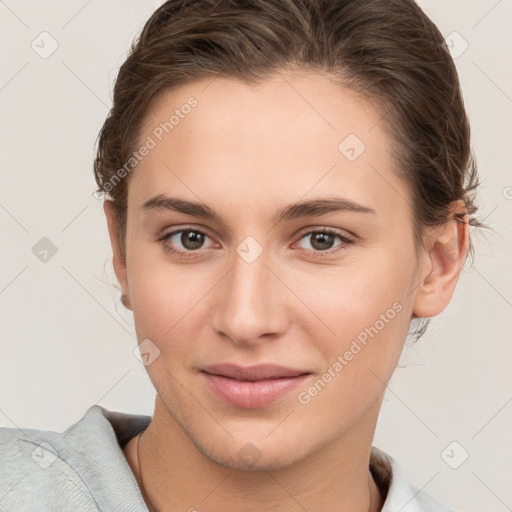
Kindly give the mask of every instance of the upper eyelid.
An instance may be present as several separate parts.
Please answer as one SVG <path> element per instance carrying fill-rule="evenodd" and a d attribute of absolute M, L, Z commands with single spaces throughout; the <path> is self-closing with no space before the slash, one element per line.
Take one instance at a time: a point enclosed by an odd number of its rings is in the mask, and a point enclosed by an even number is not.
<path fill-rule="evenodd" d="M 328 226 L 314 226 L 301 229 L 297 234 L 300 235 L 310 234 L 311 232 L 315 232 L 330 231 L 341 236 L 345 236 L 344 233 L 348 234 L 347 238 L 350 237 L 355 237 L 357 236 L 347 230 L 343 230 L 340 228 L 335 228 Z M 184 225 L 186 226 L 181 226 L 175 227 L 170 231 L 161 236 L 164 237 L 183 231 L 194 231 L 203 233 L 211 237 L 208 228 L 201 226 Z"/>
<path fill-rule="evenodd" d="M 318 232 L 327 232 L 339 236 L 343 238 L 349 238 L 351 239 L 356 237 L 346 230 L 343 230 L 339 228 L 334 228 L 327 226 L 322 226 L 320 227 L 311 227 L 305 228 L 299 232 L 297 236 L 302 236 L 313 233 Z"/>

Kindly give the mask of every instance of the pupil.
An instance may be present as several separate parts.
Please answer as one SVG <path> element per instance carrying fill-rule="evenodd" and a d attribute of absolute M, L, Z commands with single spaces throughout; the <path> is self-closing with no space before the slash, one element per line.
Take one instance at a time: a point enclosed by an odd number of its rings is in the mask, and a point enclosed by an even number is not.
<path fill-rule="evenodd" d="M 331 248 L 334 236 L 334 235 L 326 233 L 316 233 L 313 237 L 312 244 L 316 251 L 317 250 L 327 249 Z M 317 242 L 320 242 L 320 247 L 315 247 L 315 245 L 318 245 Z"/>
<path fill-rule="evenodd" d="M 202 234 L 196 232 L 190 231 L 186 231 L 182 233 L 181 242 L 185 248 L 193 250 L 200 248 L 203 242 L 204 242 L 204 238 Z"/>

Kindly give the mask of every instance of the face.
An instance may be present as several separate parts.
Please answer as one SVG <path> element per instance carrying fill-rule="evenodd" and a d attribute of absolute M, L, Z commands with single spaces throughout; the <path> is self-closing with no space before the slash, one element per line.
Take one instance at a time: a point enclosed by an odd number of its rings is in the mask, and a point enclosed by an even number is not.
<path fill-rule="evenodd" d="M 333 84 L 323 75 L 296 72 L 282 75 L 254 86 L 223 79 L 193 83 L 162 95 L 145 117 L 140 142 L 152 146 L 129 177 L 125 270 L 116 268 L 133 310 L 138 341 L 149 348 L 148 372 L 168 417 L 165 421 L 178 425 L 200 451 L 216 462 L 233 467 L 276 468 L 290 464 L 366 432 L 371 438 L 385 386 L 398 361 L 417 299 L 417 280 L 423 269 L 415 249 L 409 190 L 397 175 L 390 153 L 391 143 L 379 112 L 351 91 Z M 226 363 L 244 368 L 260 365 L 278 365 L 291 371 L 285 373 L 226 376 L 226 369 L 212 367 Z M 178 108 L 172 128 L 162 129 Z M 200 203 L 202 210 L 186 202 Z"/>

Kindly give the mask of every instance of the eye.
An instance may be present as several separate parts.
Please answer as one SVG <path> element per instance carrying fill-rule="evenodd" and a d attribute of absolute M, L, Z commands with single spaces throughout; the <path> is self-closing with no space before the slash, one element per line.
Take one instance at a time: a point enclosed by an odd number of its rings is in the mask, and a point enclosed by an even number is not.
<path fill-rule="evenodd" d="M 328 228 L 324 228 L 313 231 L 310 231 L 302 235 L 301 240 L 307 240 L 309 237 L 309 243 L 314 249 L 305 249 L 311 252 L 316 256 L 321 256 L 330 255 L 347 248 L 345 247 L 354 242 L 346 236 L 335 230 Z M 333 246 L 336 238 L 340 240 L 339 244 Z"/>
<path fill-rule="evenodd" d="M 184 228 L 182 229 L 176 230 L 162 236 L 159 240 L 161 243 L 164 250 L 169 253 L 185 257 L 195 256 L 203 247 L 206 239 L 211 239 L 207 234 L 199 230 L 190 228 Z"/>
<path fill-rule="evenodd" d="M 199 256 L 205 248 L 204 246 L 206 239 L 212 240 L 207 234 L 200 230 L 192 228 L 182 228 L 163 235 L 159 240 L 165 252 L 176 255 L 180 257 L 190 257 Z M 303 234 L 300 239 L 301 241 L 309 239 L 312 249 L 301 247 L 315 256 L 321 257 L 331 255 L 345 249 L 348 245 L 354 243 L 351 239 L 339 232 L 330 228 L 322 228 L 315 230 L 311 230 Z M 336 238 L 341 242 L 334 246 Z"/>

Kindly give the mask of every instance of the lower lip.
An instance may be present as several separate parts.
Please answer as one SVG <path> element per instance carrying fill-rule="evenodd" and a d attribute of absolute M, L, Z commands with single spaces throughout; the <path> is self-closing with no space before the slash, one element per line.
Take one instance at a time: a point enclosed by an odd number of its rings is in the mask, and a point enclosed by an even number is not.
<path fill-rule="evenodd" d="M 247 409 L 252 409 L 266 406 L 282 397 L 304 382 L 304 381 L 310 374 L 287 378 L 269 379 L 254 382 L 248 381 L 240 381 L 226 377 L 202 372 L 206 379 L 207 384 L 214 393 L 226 402 L 234 406 Z"/>

